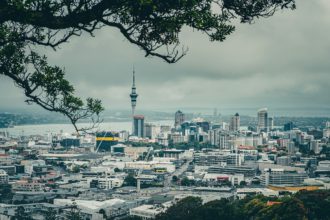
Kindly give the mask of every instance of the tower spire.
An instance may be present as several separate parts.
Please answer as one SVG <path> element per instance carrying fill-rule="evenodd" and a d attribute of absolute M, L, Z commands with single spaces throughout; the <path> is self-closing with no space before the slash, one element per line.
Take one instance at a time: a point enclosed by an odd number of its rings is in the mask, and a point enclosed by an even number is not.
<path fill-rule="evenodd" d="M 135 77 L 135 69 L 133 66 L 133 81 L 132 85 L 131 92 L 130 96 L 131 100 L 132 113 L 134 116 L 134 113 L 136 105 L 138 94 L 136 92 Z"/>
<path fill-rule="evenodd" d="M 130 97 L 131 101 L 132 113 L 132 133 L 134 133 L 134 119 L 135 111 L 137 100 L 138 94 L 136 93 L 135 76 L 135 69 L 133 65 L 133 81 L 131 91 Z"/>
<path fill-rule="evenodd" d="M 135 68 L 133 64 L 133 83 L 132 87 L 135 87 Z"/>

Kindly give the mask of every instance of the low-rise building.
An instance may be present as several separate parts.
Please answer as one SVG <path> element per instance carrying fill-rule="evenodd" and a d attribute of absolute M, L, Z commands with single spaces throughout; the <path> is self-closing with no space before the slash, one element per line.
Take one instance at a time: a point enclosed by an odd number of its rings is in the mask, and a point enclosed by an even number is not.
<path fill-rule="evenodd" d="M 279 192 L 271 189 L 265 188 L 237 188 L 236 192 L 236 196 L 240 199 L 242 199 L 249 195 L 259 195 L 259 194 L 264 196 L 271 197 L 277 197 L 279 196 Z"/>
<path fill-rule="evenodd" d="M 208 173 L 228 174 L 243 174 L 245 178 L 248 177 L 252 178 L 255 176 L 256 172 L 256 170 L 255 169 L 251 167 L 241 166 L 224 166 L 226 167 L 218 166 L 212 166 L 208 168 Z"/>
<path fill-rule="evenodd" d="M 269 169 L 262 173 L 261 176 L 261 184 L 266 186 L 271 185 L 275 185 L 275 186 L 279 185 L 290 186 L 299 186 L 303 184 L 304 180 L 308 178 L 308 176 L 306 172 L 292 172 L 286 171 L 283 169 Z"/>
<path fill-rule="evenodd" d="M 143 219 L 155 219 L 157 215 L 158 215 L 166 211 L 172 204 L 172 202 L 170 201 L 162 204 L 150 205 L 144 205 L 136 207 L 132 209 L 130 209 L 130 215 L 133 216 L 137 216 L 142 218 Z"/>
<path fill-rule="evenodd" d="M 8 183 L 9 178 L 7 173 L 3 170 L 0 170 L 0 184 L 4 184 Z"/>
<path fill-rule="evenodd" d="M 99 220 L 121 216 L 126 215 L 129 211 L 130 206 L 124 201 L 126 200 L 118 199 L 113 199 L 101 201 L 91 200 L 82 200 L 62 199 L 55 199 L 54 201 L 54 205 L 63 206 L 67 206 L 76 205 L 77 207 L 80 211 L 82 216 L 86 217 L 83 219 Z"/>

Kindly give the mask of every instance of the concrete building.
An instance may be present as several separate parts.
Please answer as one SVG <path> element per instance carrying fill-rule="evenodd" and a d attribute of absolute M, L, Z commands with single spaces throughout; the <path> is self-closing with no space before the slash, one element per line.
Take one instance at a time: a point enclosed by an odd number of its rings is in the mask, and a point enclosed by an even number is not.
<path fill-rule="evenodd" d="M 16 181 L 12 186 L 13 191 L 18 191 L 33 192 L 37 192 L 44 191 L 45 189 L 45 185 L 46 184 L 35 181 L 19 180 L 20 181 Z"/>
<path fill-rule="evenodd" d="M 287 146 L 287 150 L 289 155 L 294 155 L 296 153 L 296 149 L 295 144 L 293 141 L 290 141 Z"/>
<path fill-rule="evenodd" d="M 3 170 L 0 169 L 0 184 L 4 184 L 8 183 L 9 178 L 7 173 Z"/>
<path fill-rule="evenodd" d="M 9 176 L 15 175 L 16 171 L 16 166 L 10 165 L 8 166 L 0 166 L 0 170 L 4 170 Z"/>
<path fill-rule="evenodd" d="M 126 162 L 125 164 L 125 168 L 128 169 L 132 169 L 141 170 L 139 169 L 148 170 L 163 169 L 167 171 L 165 172 L 171 173 L 175 171 L 175 166 L 172 162 L 154 161 L 136 161 L 134 162 Z"/>
<path fill-rule="evenodd" d="M 310 150 L 314 151 L 315 154 L 319 154 L 322 149 L 321 148 L 321 140 L 312 140 L 310 143 Z"/>
<path fill-rule="evenodd" d="M 93 179 L 89 182 L 93 182 L 97 187 L 97 188 L 107 190 L 115 188 L 118 188 L 122 186 L 124 181 L 124 179 L 116 178 L 111 178 L 105 177 L 103 178 L 99 178 Z"/>
<path fill-rule="evenodd" d="M 13 160 L 10 155 L 4 154 L 5 153 L 0 153 L 0 165 L 11 165 L 13 162 Z"/>
<path fill-rule="evenodd" d="M 172 202 L 166 202 L 166 203 L 158 205 L 144 205 L 136 207 L 132 209 L 130 209 L 130 215 L 139 217 L 143 219 L 155 219 L 157 215 L 158 215 L 166 211 L 172 204 Z"/>
<path fill-rule="evenodd" d="M 218 166 L 212 166 L 208 168 L 208 173 L 228 174 L 243 174 L 245 178 L 249 177 L 250 178 L 254 177 L 256 175 L 256 171 L 254 168 L 242 166 L 228 166 L 224 167 Z"/>
<path fill-rule="evenodd" d="M 278 197 L 279 195 L 279 191 L 271 190 L 273 189 L 263 188 L 237 188 L 236 193 L 237 197 L 240 199 L 242 199 L 249 195 L 261 195 L 269 197 Z"/>
<path fill-rule="evenodd" d="M 150 123 L 145 123 L 145 129 L 144 127 L 145 133 L 145 137 L 149 138 L 150 139 L 156 139 L 157 135 L 161 132 L 160 127 Z"/>
<path fill-rule="evenodd" d="M 220 182 L 225 180 L 231 182 L 233 186 L 238 185 L 240 185 L 245 179 L 243 174 L 234 174 L 236 175 L 222 174 L 208 173 L 204 175 L 203 180 L 203 181 L 210 182 Z"/>
<path fill-rule="evenodd" d="M 175 113 L 175 121 L 174 126 L 175 128 L 179 128 L 181 125 L 185 120 L 185 116 L 183 112 L 179 110 Z"/>
<path fill-rule="evenodd" d="M 147 152 L 149 148 L 147 147 L 125 147 L 124 151 L 125 155 L 135 160 L 141 155 L 146 152 Z"/>
<path fill-rule="evenodd" d="M 33 173 L 33 168 L 36 166 L 45 166 L 46 164 L 47 163 L 43 160 L 22 160 L 21 163 L 21 165 L 24 165 L 24 170 L 25 168 L 24 172 L 26 173 L 31 174 Z"/>
<path fill-rule="evenodd" d="M 282 157 L 277 157 L 276 162 L 278 165 L 285 166 L 289 166 L 291 162 L 291 158 L 287 156 L 280 156 Z"/>
<path fill-rule="evenodd" d="M 268 130 L 268 109 L 266 108 L 261 108 L 263 109 L 259 109 L 258 112 L 257 116 L 258 120 L 258 132 L 265 131 L 263 132 L 267 132 Z"/>
<path fill-rule="evenodd" d="M 283 169 L 267 169 L 261 176 L 261 184 L 265 186 L 272 185 L 276 186 L 280 185 L 287 186 L 298 186 L 303 184 L 304 180 L 308 178 L 308 176 L 305 171 L 300 173 L 298 172 L 292 172 L 286 171 Z"/>
<path fill-rule="evenodd" d="M 230 130 L 233 131 L 239 131 L 240 129 L 240 117 L 238 113 L 235 114 L 235 115 L 231 117 Z"/>
<path fill-rule="evenodd" d="M 274 118 L 272 117 L 268 117 L 268 123 L 267 121 L 268 130 L 271 131 L 273 129 L 274 125 Z"/>
<path fill-rule="evenodd" d="M 186 138 L 181 133 L 177 132 L 175 133 L 174 133 L 170 135 L 171 137 L 171 139 L 173 143 L 174 144 L 187 142 Z"/>
<path fill-rule="evenodd" d="M 134 124 L 133 122 L 134 126 L 133 135 L 139 137 L 144 137 L 145 133 L 144 132 L 144 116 L 142 115 L 135 115 L 134 118 Z"/>
<path fill-rule="evenodd" d="M 72 206 L 73 202 L 74 202 L 77 207 L 79 208 L 80 212 L 83 217 L 83 219 L 98 220 L 103 220 L 104 218 L 104 214 L 108 218 L 112 218 L 125 215 L 129 212 L 129 207 L 125 200 L 119 199 L 113 199 L 101 201 L 91 200 L 81 200 L 75 199 L 77 200 L 67 199 L 55 199 L 54 201 L 54 205 L 63 206 Z"/>
<path fill-rule="evenodd" d="M 330 138 L 330 128 L 325 128 L 323 131 L 323 137 L 328 138 Z"/>

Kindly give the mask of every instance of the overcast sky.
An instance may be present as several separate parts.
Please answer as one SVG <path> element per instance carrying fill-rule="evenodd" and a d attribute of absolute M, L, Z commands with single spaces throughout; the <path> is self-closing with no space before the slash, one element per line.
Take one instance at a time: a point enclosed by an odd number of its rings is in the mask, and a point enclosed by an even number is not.
<path fill-rule="evenodd" d="M 130 108 L 130 102 L 129 97 L 133 64 L 136 70 L 138 101 L 137 108 L 155 110 L 167 108 L 207 107 L 212 108 L 235 107 L 239 108 L 248 107 L 302 107 L 329 107 L 330 96 L 330 0 L 297 0 L 297 11 L 280 11 L 274 16 L 267 19 L 258 20 L 253 24 L 238 24 L 234 33 L 223 42 L 210 42 L 206 36 L 198 32 L 184 31 L 181 37 L 182 43 L 189 48 L 189 53 L 176 64 L 168 64 L 157 58 L 145 58 L 143 52 L 126 41 L 116 29 L 106 28 L 96 33 L 96 37 L 85 37 L 75 38 L 55 52 L 47 51 L 47 55 L 51 63 L 65 67 L 68 79 L 76 86 L 77 94 L 83 97 L 89 96 L 101 98 L 106 109 L 121 109 Z M 0 84 L 0 100 L 1 106 L 9 108 L 20 108 L 25 107 L 23 94 L 13 84 L 10 80 L 1 77 Z"/>

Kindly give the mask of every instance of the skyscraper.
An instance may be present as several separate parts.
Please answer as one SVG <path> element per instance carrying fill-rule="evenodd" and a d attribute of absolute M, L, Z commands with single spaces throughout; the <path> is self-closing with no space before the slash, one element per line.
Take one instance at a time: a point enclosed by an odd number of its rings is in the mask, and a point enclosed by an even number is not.
<path fill-rule="evenodd" d="M 269 131 L 271 131 L 273 129 L 274 125 L 274 117 L 268 117 L 268 122 L 267 126 Z"/>
<path fill-rule="evenodd" d="M 238 131 L 240 128 L 240 117 L 238 113 L 235 114 L 235 115 L 231 117 L 230 130 L 233 131 Z"/>
<path fill-rule="evenodd" d="M 144 137 L 144 116 L 142 115 L 134 115 L 133 128 L 133 135 L 139 137 Z"/>
<path fill-rule="evenodd" d="M 136 93 L 135 78 L 135 70 L 133 67 L 133 82 L 131 90 L 130 98 L 131 98 L 132 115 L 133 122 L 132 120 L 132 133 L 134 133 L 134 119 L 135 111 L 137 100 L 138 94 Z"/>
<path fill-rule="evenodd" d="M 268 110 L 267 108 L 263 108 L 258 110 L 258 132 L 264 131 L 267 132 L 268 130 Z"/>
<path fill-rule="evenodd" d="M 144 129 L 145 137 L 146 137 L 150 139 L 154 139 L 158 136 L 157 135 L 161 133 L 161 127 L 150 123 L 145 123 Z"/>
<path fill-rule="evenodd" d="M 289 131 L 293 130 L 294 126 L 293 122 L 289 122 L 285 124 L 284 125 L 284 131 Z"/>
<path fill-rule="evenodd" d="M 175 114 L 175 125 L 174 123 L 175 128 L 177 128 L 185 121 L 185 117 L 184 113 L 182 113 L 179 109 Z"/>

